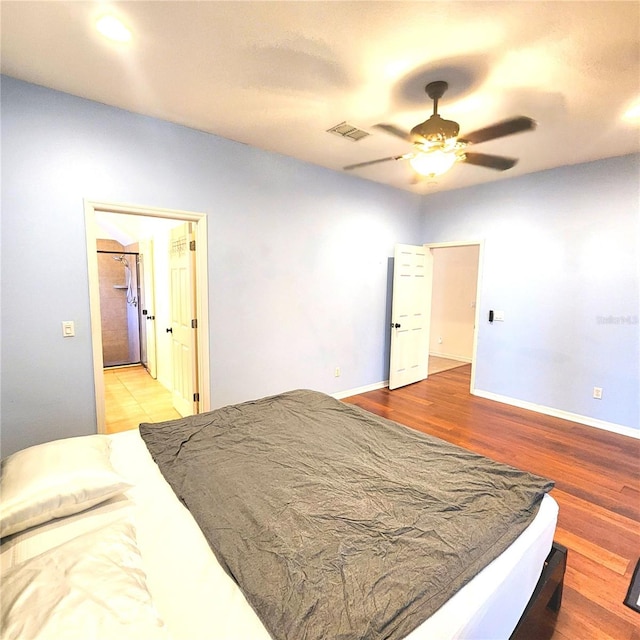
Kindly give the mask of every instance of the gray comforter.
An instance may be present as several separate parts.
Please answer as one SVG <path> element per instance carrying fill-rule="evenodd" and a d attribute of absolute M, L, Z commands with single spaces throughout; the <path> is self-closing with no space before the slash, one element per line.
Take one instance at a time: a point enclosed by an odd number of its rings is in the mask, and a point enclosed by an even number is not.
<path fill-rule="evenodd" d="M 417 627 L 488 563 L 506 549 L 533 519 L 544 493 L 552 489 L 553 483 L 404 427 L 317 392 L 298 390 L 170 422 L 140 425 L 140 432 L 163 474 L 200 526 L 220 563 L 236 582 L 273 637 L 280 640 L 401 638 Z"/>

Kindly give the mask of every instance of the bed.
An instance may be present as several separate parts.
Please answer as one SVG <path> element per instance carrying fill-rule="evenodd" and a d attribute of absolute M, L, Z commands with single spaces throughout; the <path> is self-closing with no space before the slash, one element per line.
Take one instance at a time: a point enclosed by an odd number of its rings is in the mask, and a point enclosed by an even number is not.
<path fill-rule="evenodd" d="M 408 436 L 412 445 L 432 442 L 430 438 L 315 392 L 295 391 L 182 420 L 152 425 L 120 434 L 67 439 L 26 450 L 26 461 L 3 467 L 3 535 L 0 553 L 4 595 L 2 605 L 3 638 L 54 637 L 102 638 L 247 639 L 334 637 L 404 637 L 414 640 L 441 638 L 509 638 L 522 616 L 539 581 L 552 546 L 558 507 L 548 492 L 553 483 L 533 477 L 539 493 L 524 529 L 499 553 L 417 624 L 413 612 L 407 620 L 395 612 L 390 623 L 379 624 L 361 635 L 337 634 L 325 635 L 307 626 L 278 628 L 256 601 L 255 588 L 242 583 L 245 574 L 258 573 L 258 583 L 267 583 L 254 549 L 235 531 L 230 539 L 239 538 L 246 547 L 249 566 L 238 570 L 234 551 L 212 549 L 211 530 L 245 526 L 227 522 L 228 514 L 194 515 L 184 505 L 196 499 L 183 488 L 192 484 L 198 466 L 186 471 L 167 453 L 177 448 L 189 462 L 201 456 L 221 473 L 212 484 L 216 491 L 233 459 L 226 459 L 230 442 L 222 442 L 214 464 L 199 439 L 211 429 L 220 437 L 221 424 L 228 427 L 240 452 L 247 433 L 279 432 L 272 425 L 289 411 L 319 427 L 328 414 L 348 414 L 347 426 L 359 420 L 367 431 L 393 432 L 402 441 Z M 276 457 L 276 465 L 289 473 L 289 458 L 267 446 L 245 457 L 247 474 L 255 459 L 265 488 L 274 478 L 260 467 L 266 459 Z M 11 486 L 34 485 L 26 514 L 7 513 L 7 502 L 15 507 Z M 320 457 L 323 440 L 333 440 L 326 432 L 310 446 Z M 302 567 L 305 595 L 315 578 Z M 72 586 L 61 584 L 60 571 L 71 580 Z M 206 498 L 212 487 L 195 487 Z M 353 448 L 353 442 L 339 439 L 343 448 Z M 290 593 L 285 596 L 299 609 L 300 605 Z M 353 547 L 340 547 L 341 559 Z M 295 410 L 281 403 L 294 400 Z M 279 506 L 280 522 L 288 517 Z M 413 576 L 410 581 L 413 588 L 421 579 Z M 375 466 L 385 466 L 379 454 Z M 353 516 L 341 519 L 353 526 Z M 391 445 L 376 440 L 377 448 Z M 304 413 L 310 405 L 313 419 Z M 416 479 L 404 478 L 408 487 Z M 373 577 L 376 586 L 384 576 Z M 269 557 L 274 551 L 262 549 Z"/>

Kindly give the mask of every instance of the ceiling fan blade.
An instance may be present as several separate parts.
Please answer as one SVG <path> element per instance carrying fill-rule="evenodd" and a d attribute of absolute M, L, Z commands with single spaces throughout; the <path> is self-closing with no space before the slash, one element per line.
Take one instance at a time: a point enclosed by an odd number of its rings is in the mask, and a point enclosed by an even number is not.
<path fill-rule="evenodd" d="M 537 123 L 532 119 L 524 116 L 521 116 L 500 122 L 490 126 L 459 137 L 459 141 L 468 144 L 477 144 L 483 142 L 518 133 L 535 129 Z"/>
<path fill-rule="evenodd" d="M 343 167 L 343 170 L 350 170 L 371 165 L 385 162 L 390 161 L 395 161 L 404 159 L 408 159 L 414 155 L 410 153 L 408 154 L 393 156 L 354 164 Z"/>
<path fill-rule="evenodd" d="M 407 132 L 399 128 L 394 125 L 388 124 L 375 124 L 374 127 L 385 131 L 395 136 L 407 141 L 412 142 L 412 138 L 409 132 Z"/>
<path fill-rule="evenodd" d="M 517 164 L 518 159 L 501 156 L 478 153 L 467 152 L 463 161 L 468 164 L 480 166 L 501 171 L 508 170 Z"/>

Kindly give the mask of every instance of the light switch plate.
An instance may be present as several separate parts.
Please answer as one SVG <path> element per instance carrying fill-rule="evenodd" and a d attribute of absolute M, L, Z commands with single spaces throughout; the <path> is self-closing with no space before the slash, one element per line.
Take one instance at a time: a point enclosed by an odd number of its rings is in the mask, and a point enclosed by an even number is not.
<path fill-rule="evenodd" d="M 63 333 L 63 337 L 71 337 L 75 336 L 75 329 L 74 322 L 72 321 L 63 321 L 62 324 Z"/>

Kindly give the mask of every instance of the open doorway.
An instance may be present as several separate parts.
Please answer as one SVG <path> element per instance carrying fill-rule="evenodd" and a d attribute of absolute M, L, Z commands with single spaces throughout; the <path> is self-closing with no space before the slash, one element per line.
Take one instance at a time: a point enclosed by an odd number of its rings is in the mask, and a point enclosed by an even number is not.
<path fill-rule="evenodd" d="M 477 314 L 477 303 L 481 244 L 477 243 L 451 243 L 426 245 L 430 248 L 433 258 L 433 268 L 430 333 L 429 338 L 429 374 L 438 373 L 465 365 L 474 363 Z"/>
<path fill-rule="evenodd" d="M 155 394 L 158 389 L 169 393 L 169 409 L 173 403 L 173 395 L 177 380 L 182 384 L 182 373 L 174 375 L 169 333 L 165 335 L 163 329 L 170 330 L 171 288 L 169 270 L 171 229 L 188 223 L 193 230 L 194 241 L 190 245 L 193 256 L 194 299 L 192 324 L 194 335 L 194 348 L 191 356 L 194 381 L 193 412 L 207 411 L 210 407 L 208 324 L 207 245 L 206 214 L 138 207 L 108 203 L 86 202 L 85 207 L 91 312 L 91 327 L 94 361 L 97 425 L 99 434 L 107 432 L 107 405 L 109 401 L 120 403 L 119 389 L 129 405 L 134 405 L 136 389 L 147 402 L 146 414 L 133 419 L 132 427 L 143 421 L 153 422 L 178 416 L 161 413 L 160 408 L 167 405 L 167 399 Z M 127 372 L 120 366 L 110 370 L 115 374 L 105 381 L 105 358 L 97 247 L 99 240 L 115 239 L 125 248 L 139 246 L 138 262 L 143 264 L 143 268 L 138 270 L 137 306 L 139 326 L 139 357 L 137 363 L 129 362 Z M 150 416 L 150 407 L 158 410 Z M 128 256 L 123 254 L 131 267 Z"/>

